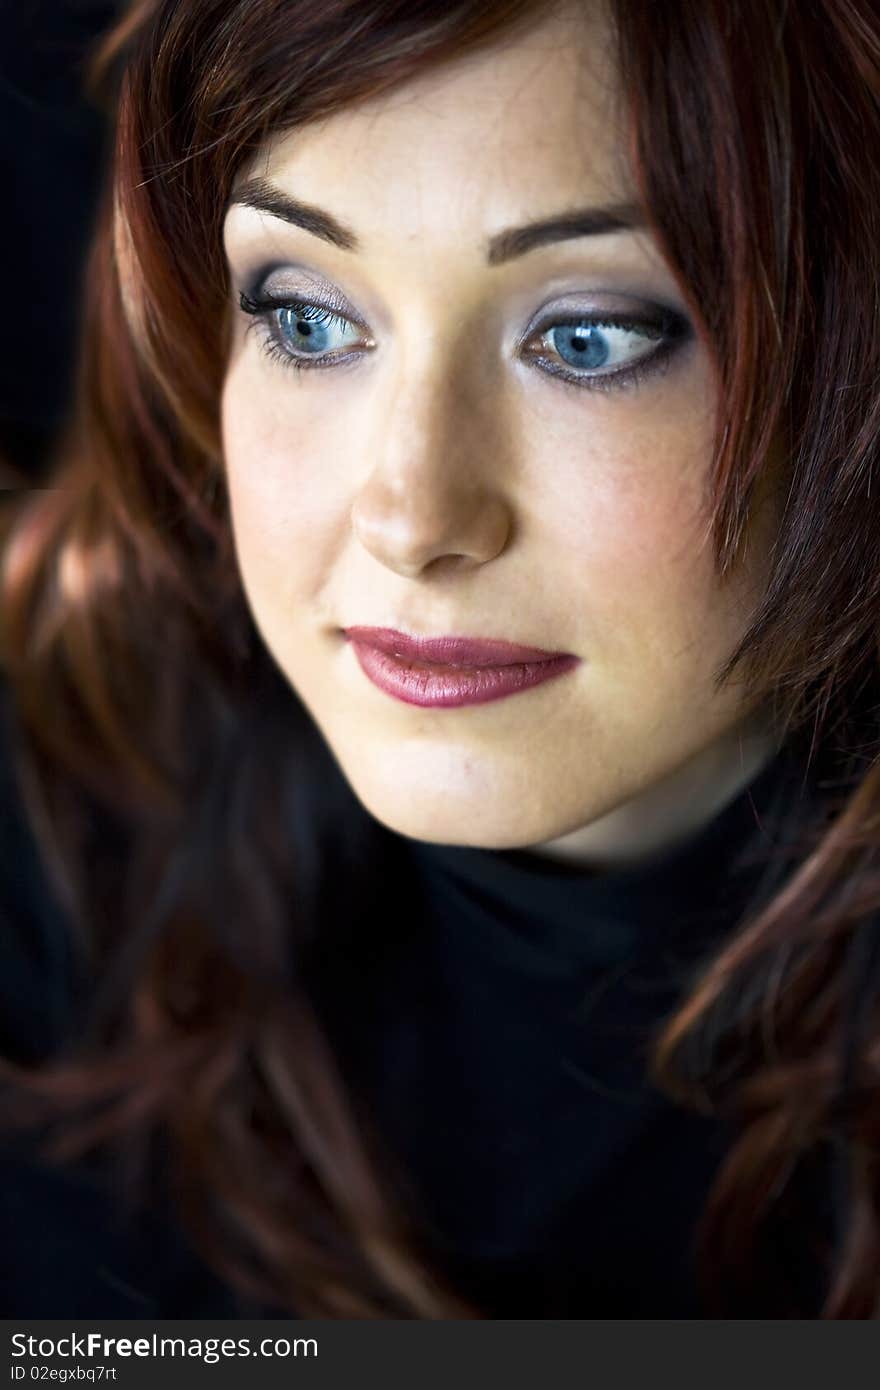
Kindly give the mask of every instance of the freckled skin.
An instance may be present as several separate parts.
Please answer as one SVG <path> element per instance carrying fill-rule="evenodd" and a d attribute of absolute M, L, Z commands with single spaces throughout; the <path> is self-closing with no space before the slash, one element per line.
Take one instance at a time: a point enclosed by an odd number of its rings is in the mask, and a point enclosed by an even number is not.
<path fill-rule="evenodd" d="M 272 140 L 247 169 L 355 227 L 363 249 L 349 252 L 250 208 L 231 208 L 224 236 L 234 296 L 262 266 L 280 265 L 271 282 L 307 300 L 311 288 L 337 287 L 357 309 L 375 349 L 352 365 L 295 372 L 268 358 L 246 315 L 237 313 L 222 401 L 224 448 L 237 559 L 249 604 L 268 648 L 319 726 L 357 796 L 377 819 L 403 835 L 430 841 L 496 848 L 518 847 L 596 867 L 637 861 L 698 828 L 758 771 L 779 742 L 763 709 L 740 685 L 715 692 L 712 677 L 737 641 L 762 584 L 776 516 L 769 503 L 754 517 L 745 566 L 722 587 L 717 580 L 704 510 L 715 400 L 708 355 L 694 336 L 657 372 L 626 388 L 605 391 L 566 386 L 525 358 L 516 346 L 544 308 L 668 306 L 686 314 L 679 288 L 647 233 L 630 231 L 547 244 L 501 266 L 487 266 L 483 246 L 493 232 L 569 208 L 634 200 L 605 20 L 580 8 L 555 15 L 384 96 Z M 427 709 L 401 703 L 371 685 L 338 628 L 356 624 L 388 625 L 423 634 L 495 636 L 579 655 L 582 664 L 559 679 L 499 701 L 460 708 Z M 364 340 L 360 327 L 341 346 Z"/>

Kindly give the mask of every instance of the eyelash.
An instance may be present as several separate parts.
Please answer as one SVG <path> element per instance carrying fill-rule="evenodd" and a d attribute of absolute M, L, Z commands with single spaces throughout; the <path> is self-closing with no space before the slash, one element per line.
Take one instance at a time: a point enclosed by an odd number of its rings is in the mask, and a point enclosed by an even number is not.
<path fill-rule="evenodd" d="M 630 366 L 608 373 L 578 374 L 543 356 L 540 351 L 530 350 L 525 355 L 543 371 L 566 386 L 579 390 L 596 390 L 605 391 L 632 388 L 647 377 L 667 370 L 675 353 L 691 336 L 690 323 L 679 314 L 667 309 L 660 309 L 656 317 L 639 317 L 609 314 L 604 316 L 586 314 L 554 316 L 536 327 L 531 337 L 541 337 L 554 327 L 574 326 L 588 322 L 595 326 L 639 331 L 647 330 L 658 339 L 659 345 L 655 351 L 638 359 Z M 370 349 L 325 355 L 321 358 L 297 357 L 282 346 L 272 329 L 271 316 L 281 310 L 308 311 L 309 321 L 325 326 L 332 324 L 363 326 L 319 303 L 298 298 L 251 297 L 242 291 L 239 298 L 240 310 L 254 318 L 247 330 L 258 329 L 262 335 L 262 350 L 269 359 L 296 370 L 343 369 L 354 365 Z"/>

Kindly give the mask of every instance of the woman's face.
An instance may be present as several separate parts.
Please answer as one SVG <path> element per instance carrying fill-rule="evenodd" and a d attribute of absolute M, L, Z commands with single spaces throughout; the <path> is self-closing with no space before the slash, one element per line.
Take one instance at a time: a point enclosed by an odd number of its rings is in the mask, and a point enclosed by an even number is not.
<path fill-rule="evenodd" d="M 774 521 L 765 508 L 754 521 L 746 566 L 722 587 L 716 580 L 705 507 L 716 401 L 707 352 L 695 335 L 676 283 L 638 217 L 616 100 L 609 30 L 599 12 L 578 6 L 388 94 L 276 139 L 242 173 L 236 187 L 244 198 L 244 180 L 258 179 L 342 224 L 348 236 L 311 215 L 296 222 L 243 203 L 231 205 L 224 227 L 236 318 L 222 402 L 224 449 L 237 558 L 251 611 L 268 648 L 318 725 L 357 797 L 379 821 L 407 837 L 491 848 L 530 847 L 591 862 L 650 850 L 701 821 L 764 761 L 771 747 L 763 720 L 738 686 L 715 691 L 712 676 L 734 646 L 761 585 Z M 368 678 L 343 630 L 359 624 L 419 635 L 494 638 L 572 654 L 580 660 L 555 678 L 488 702 L 422 706 L 388 693 Z M 588 208 L 594 216 L 533 239 L 500 236 L 506 230 Z M 241 290 L 253 300 L 300 301 L 332 311 L 264 309 L 262 318 L 238 310 Z"/>

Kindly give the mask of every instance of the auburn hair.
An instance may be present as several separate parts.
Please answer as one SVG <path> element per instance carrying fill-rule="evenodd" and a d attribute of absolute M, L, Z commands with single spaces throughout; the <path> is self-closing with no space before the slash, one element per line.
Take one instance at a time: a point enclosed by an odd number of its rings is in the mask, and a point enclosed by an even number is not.
<path fill-rule="evenodd" d="M 4 1061 L 5 1120 L 43 1126 L 42 1145 L 57 1161 L 112 1148 L 135 1191 L 161 1171 L 204 1258 L 246 1295 L 310 1318 L 480 1318 L 488 1315 L 452 1289 L 424 1251 L 418 1206 L 342 1067 L 320 999 L 352 921 L 382 895 L 389 840 L 348 791 L 305 711 L 258 637 L 234 562 L 218 417 L 231 313 L 220 229 L 235 173 L 272 133 L 305 125 L 535 22 L 545 5 L 531 0 L 142 0 L 129 8 L 97 49 L 91 79 L 115 120 L 115 141 L 85 276 L 75 399 L 47 487 L 7 500 L 2 572 L 3 656 L 17 728 L 15 767 L 38 843 L 70 930 L 81 988 L 71 1023 L 39 1056 Z M 777 440 L 784 441 L 784 503 L 766 585 L 718 682 L 734 674 L 772 701 L 786 727 L 830 759 L 821 797 L 776 866 L 771 887 L 704 963 L 654 1041 L 650 1074 L 672 1098 L 730 1121 L 732 1138 L 700 1222 L 701 1276 L 712 1308 L 751 1288 L 762 1235 L 798 1172 L 824 1151 L 833 1153 L 835 1239 L 803 1255 L 822 1264 L 824 1318 L 868 1318 L 880 1314 L 880 1017 L 880 739 L 880 470 L 880 14 L 873 0 L 610 0 L 634 173 L 655 235 L 709 348 L 718 383 L 717 436 L 708 479 L 712 539 L 722 580 L 741 560 L 749 516 Z"/>

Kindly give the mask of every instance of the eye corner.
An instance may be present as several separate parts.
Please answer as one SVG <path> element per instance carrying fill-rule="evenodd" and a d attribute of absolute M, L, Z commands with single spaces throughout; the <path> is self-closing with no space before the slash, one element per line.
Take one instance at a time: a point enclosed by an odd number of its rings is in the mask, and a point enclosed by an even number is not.
<path fill-rule="evenodd" d="M 259 312 L 261 307 L 257 300 L 242 289 L 238 291 L 238 306 L 243 313 L 253 315 Z"/>

